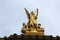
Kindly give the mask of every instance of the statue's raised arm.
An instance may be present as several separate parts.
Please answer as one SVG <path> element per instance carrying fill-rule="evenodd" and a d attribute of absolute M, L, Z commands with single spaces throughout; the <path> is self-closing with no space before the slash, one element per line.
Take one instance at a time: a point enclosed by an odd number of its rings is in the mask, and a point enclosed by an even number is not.
<path fill-rule="evenodd" d="M 35 15 L 35 19 L 37 19 L 38 13 L 38 9 L 37 9 L 34 11 Z"/>
<path fill-rule="evenodd" d="M 38 16 L 38 8 L 37 11 L 37 15 L 35 16 Z"/>
<path fill-rule="evenodd" d="M 24 8 L 27 15 L 28 19 L 30 18 L 30 14 L 29 11 L 25 8 Z"/>
<path fill-rule="evenodd" d="M 37 20 L 38 12 L 38 8 L 37 11 L 36 18 Z"/>

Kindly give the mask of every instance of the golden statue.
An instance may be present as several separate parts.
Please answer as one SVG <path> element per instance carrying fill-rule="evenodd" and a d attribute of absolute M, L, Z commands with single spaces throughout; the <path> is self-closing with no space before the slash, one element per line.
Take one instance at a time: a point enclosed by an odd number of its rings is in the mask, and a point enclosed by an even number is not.
<path fill-rule="evenodd" d="M 38 14 L 38 8 L 37 10 L 37 14 L 35 15 L 36 14 L 32 11 L 30 15 L 29 11 L 25 8 L 26 13 L 29 20 L 28 23 L 33 26 L 36 22 Z"/>
<path fill-rule="evenodd" d="M 36 22 L 38 14 L 38 9 L 35 10 L 37 11 L 32 11 L 30 14 L 29 12 L 25 7 L 25 11 L 28 18 L 28 23 L 27 24 L 23 23 L 23 27 L 21 31 L 23 34 L 30 35 L 44 35 L 44 28 L 41 28 L 41 24 L 37 24 Z"/>

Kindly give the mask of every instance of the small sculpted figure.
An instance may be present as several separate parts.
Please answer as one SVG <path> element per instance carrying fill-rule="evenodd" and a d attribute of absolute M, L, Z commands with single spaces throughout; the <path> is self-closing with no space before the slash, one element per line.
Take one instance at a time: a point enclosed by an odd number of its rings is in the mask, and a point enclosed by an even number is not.
<path fill-rule="evenodd" d="M 34 26 L 34 25 L 36 22 L 38 14 L 38 10 L 37 8 L 37 13 L 36 14 L 32 11 L 30 14 L 29 12 L 25 7 L 26 14 L 28 18 L 28 24 Z"/>

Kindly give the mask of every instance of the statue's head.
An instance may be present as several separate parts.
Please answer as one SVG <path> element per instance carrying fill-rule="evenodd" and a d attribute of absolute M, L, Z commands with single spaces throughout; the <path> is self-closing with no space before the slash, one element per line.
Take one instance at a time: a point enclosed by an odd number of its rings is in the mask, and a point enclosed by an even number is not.
<path fill-rule="evenodd" d="M 33 15 L 35 15 L 33 11 L 30 13 Z"/>

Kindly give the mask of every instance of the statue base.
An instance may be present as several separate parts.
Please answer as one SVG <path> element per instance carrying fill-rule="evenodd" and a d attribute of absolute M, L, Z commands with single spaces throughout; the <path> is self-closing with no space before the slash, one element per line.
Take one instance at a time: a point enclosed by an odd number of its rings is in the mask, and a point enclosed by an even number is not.
<path fill-rule="evenodd" d="M 43 27 L 42 29 L 40 24 L 35 27 L 34 28 L 32 27 L 29 28 L 27 25 L 26 27 L 24 26 L 21 31 L 21 32 L 26 35 L 44 35 L 44 29 Z"/>

